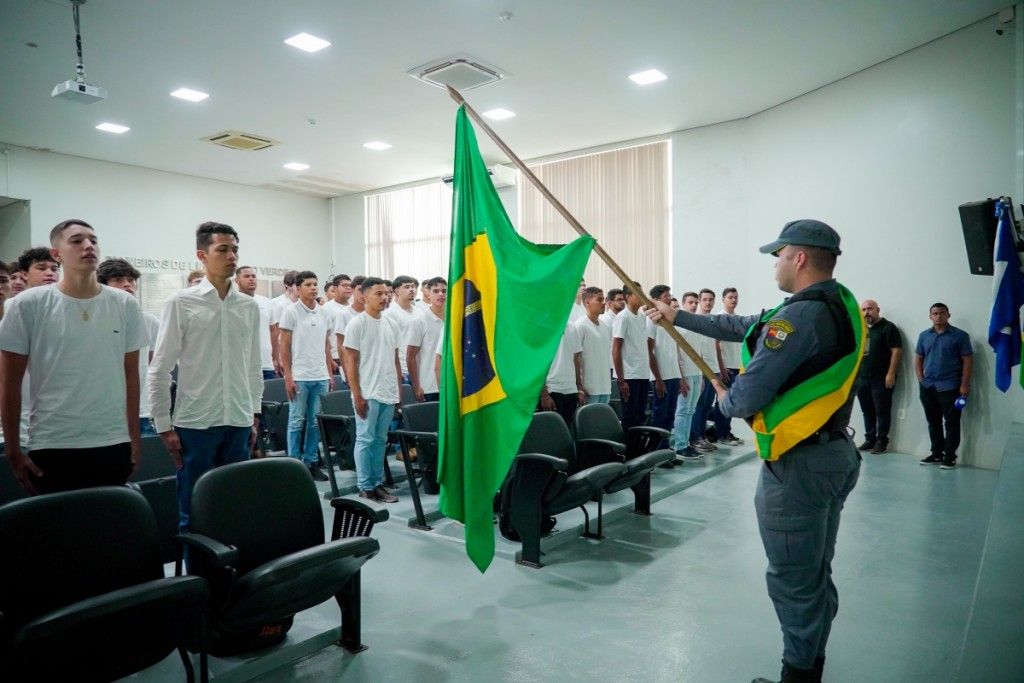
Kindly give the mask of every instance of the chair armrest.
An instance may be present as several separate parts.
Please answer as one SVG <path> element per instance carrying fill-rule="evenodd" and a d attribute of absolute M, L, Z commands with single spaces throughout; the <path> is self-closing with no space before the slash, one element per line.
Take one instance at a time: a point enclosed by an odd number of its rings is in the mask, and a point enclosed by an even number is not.
<path fill-rule="evenodd" d="M 333 420 L 344 422 L 353 421 L 355 418 L 351 415 L 337 414 L 323 413 L 319 413 L 317 417 L 328 421 Z"/>
<path fill-rule="evenodd" d="M 176 536 L 175 540 L 183 546 L 188 547 L 191 551 L 200 553 L 213 565 L 219 568 L 225 568 L 238 560 L 239 552 L 236 547 L 224 544 L 211 538 L 197 533 L 185 532 Z"/>
<path fill-rule="evenodd" d="M 569 464 L 567 460 L 544 454 L 534 453 L 527 453 L 523 454 L 518 454 L 514 460 L 542 464 L 546 464 L 554 470 L 561 471 L 567 471 Z"/>
<path fill-rule="evenodd" d="M 664 429 L 646 425 L 642 425 L 640 426 L 634 426 L 629 428 L 626 432 L 635 432 L 644 433 L 666 437 L 670 436 L 671 432 Z"/>
<path fill-rule="evenodd" d="M 438 432 L 414 431 L 413 430 L 397 429 L 398 430 L 393 430 L 389 433 L 399 436 L 404 436 L 416 439 L 424 439 L 437 440 L 438 436 Z"/>
<path fill-rule="evenodd" d="M 577 444 L 587 447 L 599 447 L 606 448 L 619 455 L 624 455 L 626 452 L 626 448 L 625 444 L 605 439 L 591 438 L 577 439 Z"/>
<path fill-rule="evenodd" d="M 340 512 L 348 512 L 365 517 L 375 523 L 383 522 L 389 520 L 389 511 L 382 506 L 372 505 L 356 499 L 339 497 L 330 500 L 331 507 Z"/>

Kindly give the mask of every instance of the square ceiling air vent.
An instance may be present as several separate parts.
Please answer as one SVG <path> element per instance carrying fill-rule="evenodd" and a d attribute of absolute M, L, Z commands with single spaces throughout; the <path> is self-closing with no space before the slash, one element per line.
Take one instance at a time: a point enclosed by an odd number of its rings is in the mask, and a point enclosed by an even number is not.
<path fill-rule="evenodd" d="M 268 138 L 233 130 L 229 130 L 203 138 L 201 139 L 217 145 L 241 151 L 256 151 L 268 148 L 279 144 L 279 142 Z"/>
<path fill-rule="evenodd" d="M 499 81 L 507 77 L 507 73 L 467 55 L 460 55 L 437 60 L 406 72 L 411 76 L 430 85 L 442 88 L 449 85 L 459 91 L 466 91 Z"/>

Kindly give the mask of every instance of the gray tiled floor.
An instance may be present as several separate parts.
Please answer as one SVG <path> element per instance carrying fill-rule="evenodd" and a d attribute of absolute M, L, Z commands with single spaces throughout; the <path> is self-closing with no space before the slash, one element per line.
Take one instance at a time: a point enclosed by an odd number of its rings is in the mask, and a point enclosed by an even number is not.
<path fill-rule="evenodd" d="M 747 681 L 755 675 L 777 674 L 780 643 L 775 617 L 764 590 L 764 560 L 753 515 L 752 493 L 760 464 L 750 461 L 656 504 L 652 519 L 629 516 L 608 525 L 604 542 L 579 540 L 556 547 L 545 557 L 546 569 L 532 570 L 498 559 L 482 577 L 465 558 L 461 545 L 441 542 L 389 523 L 374 530 L 383 552 L 364 569 L 364 640 L 371 649 L 354 656 L 332 647 L 256 679 L 263 681 L 433 681 L 604 680 L 629 681 Z M 997 473 L 967 468 L 949 472 L 919 466 L 912 456 L 891 454 L 866 458 L 862 478 L 844 513 L 835 568 L 842 603 L 829 650 L 828 681 L 952 681 L 971 601 Z"/>

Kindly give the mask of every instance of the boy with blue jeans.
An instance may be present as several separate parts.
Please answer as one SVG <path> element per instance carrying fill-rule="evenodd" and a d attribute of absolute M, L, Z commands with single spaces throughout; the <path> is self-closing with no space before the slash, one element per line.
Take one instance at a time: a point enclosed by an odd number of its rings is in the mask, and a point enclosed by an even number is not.
<path fill-rule="evenodd" d="M 703 457 L 703 453 L 694 448 L 691 442 L 692 423 L 702 391 L 702 376 L 696 364 L 686 355 L 679 351 L 681 377 L 679 387 L 679 395 L 676 407 L 673 431 L 674 447 L 678 456 L 685 460 L 695 460 Z M 698 296 L 696 292 L 686 292 L 682 298 L 681 309 L 693 313 L 697 310 Z M 695 349 L 699 349 L 701 337 L 692 331 L 677 328 L 686 341 Z"/>
<path fill-rule="evenodd" d="M 303 460 L 314 480 L 327 481 L 328 477 L 319 467 L 318 451 L 320 435 L 316 417 L 320 410 L 321 397 L 332 388 L 332 360 L 329 340 L 334 331 L 334 321 L 331 315 L 317 303 L 318 282 L 316 274 L 310 271 L 302 271 L 295 277 L 299 300 L 285 308 L 281 315 L 279 345 L 287 395 L 290 401 L 287 440 L 287 455 Z"/>
<path fill-rule="evenodd" d="M 354 454 L 360 498 L 392 504 L 398 500 L 383 484 L 383 471 L 388 428 L 394 414 L 395 405 L 399 402 L 399 387 L 402 375 L 398 355 L 401 343 L 398 327 L 392 320 L 382 314 L 387 304 L 387 287 L 381 278 L 367 277 L 360 286 L 364 300 L 365 310 L 357 315 L 347 324 L 342 342 L 343 361 L 356 415 L 356 440 Z"/>

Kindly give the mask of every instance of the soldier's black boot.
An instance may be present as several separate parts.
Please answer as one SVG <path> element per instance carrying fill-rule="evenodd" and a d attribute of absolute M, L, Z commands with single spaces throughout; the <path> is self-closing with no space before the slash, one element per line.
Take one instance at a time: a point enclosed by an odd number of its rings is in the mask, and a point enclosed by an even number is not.
<path fill-rule="evenodd" d="M 799 669 L 790 665 L 783 660 L 783 666 L 780 679 L 778 682 L 763 678 L 754 679 L 751 683 L 818 683 L 820 680 L 820 674 L 817 667 L 818 661 L 815 662 L 815 668 L 809 669 Z M 824 663 L 824 657 L 820 658 L 822 670 Z"/>

